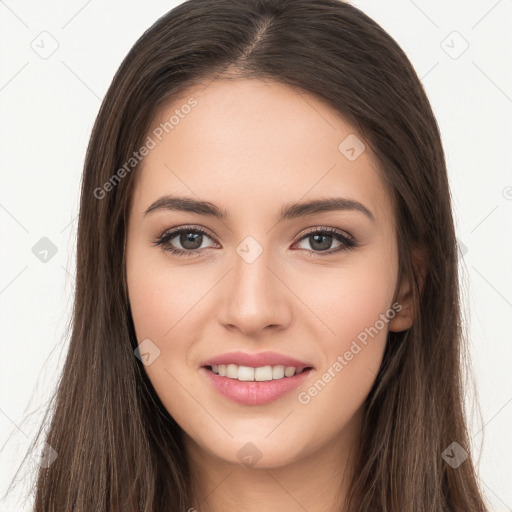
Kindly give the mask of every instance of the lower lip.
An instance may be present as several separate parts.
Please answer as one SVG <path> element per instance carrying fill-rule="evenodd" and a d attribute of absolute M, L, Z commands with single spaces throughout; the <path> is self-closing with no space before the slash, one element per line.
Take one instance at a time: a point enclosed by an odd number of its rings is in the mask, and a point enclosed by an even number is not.
<path fill-rule="evenodd" d="M 218 375 L 206 367 L 199 368 L 209 379 L 214 388 L 221 394 L 235 402 L 245 405 L 261 405 L 269 403 L 279 399 L 294 390 L 307 378 L 312 369 L 307 369 L 291 377 L 285 377 L 281 379 L 268 381 L 241 381 L 223 376 Z"/>

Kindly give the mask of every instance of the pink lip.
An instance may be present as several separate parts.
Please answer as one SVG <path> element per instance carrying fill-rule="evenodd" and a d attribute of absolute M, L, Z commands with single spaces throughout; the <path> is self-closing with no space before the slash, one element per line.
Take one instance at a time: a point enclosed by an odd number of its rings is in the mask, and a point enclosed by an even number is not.
<path fill-rule="evenodd" d="M 244 405 L 261 405 L 269 403 L 278 399 L 297 388 L 309 375 L 314 370 L 308 369 L 303 371 L 299 374 L 289 377 L 285 377 L 281 379 L 268 381 L 240 381 L 216 374 L 206 367 L 202 367 L 200 370 L 209 380 L 213 387 L 220 393 L 231 400 Z"/>
<path fill-rule="evenodd" d="M 239 366 L 257 367 L 282 365 L 285 366 L 292 366 L 296 368 L 309 367 L 314 367 L 309 363 L 301 361 L 294 358 L 277 353 L 269 351 L 251 354 L 239 351 L 235 352 L 231 352 L 220 355 L 207 360 L 201 363 L 201 367 L 223 364 L 235 364 Z"/>

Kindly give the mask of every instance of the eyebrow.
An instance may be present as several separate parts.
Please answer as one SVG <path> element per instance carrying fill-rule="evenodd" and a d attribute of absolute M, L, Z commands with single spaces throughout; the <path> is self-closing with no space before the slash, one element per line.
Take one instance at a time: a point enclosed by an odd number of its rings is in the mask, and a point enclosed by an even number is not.
<path fill-rule="evenodd" d="M 376 221 L 374 216 L 370 210 L 361 203 L 352 199 L 342 198 L 329 198 L 325 199 L 318 199 L 300 203 L 293 203 L 285 205 L 281 208 L 280 215 L 277 222 L 314 214 L 332 211 L 355 211 L 360 212 L 367 216 L 372 222 Z M 158 211 L 179 211 L 215 217 L 221 220 L 228 218 L 229 214 L 225 209 L 221 209 L 211 202 L 198 200 L 193 198 L 187 197 L 164 195 L 152 203 L 145 212 L 144 217 Z"/>

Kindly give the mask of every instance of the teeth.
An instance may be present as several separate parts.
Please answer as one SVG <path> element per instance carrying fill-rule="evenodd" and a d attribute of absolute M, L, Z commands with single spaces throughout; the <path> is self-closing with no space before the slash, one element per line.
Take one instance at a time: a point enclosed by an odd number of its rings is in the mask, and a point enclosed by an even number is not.
<path fill-rule="evenodd" d="M 227 365 L 212 365 L 211 369 L 216 374 L 241 381 L 263 381 L 278 380 L 287 377 L 292 377 L 293 375 L 300 374 L 305 368 L 286 367 L 282 365 L 257 367 L 256 368 L 231 364 Z"/>
<path fill-rule="evenodd" d="M 276 379 L 280 379 L 284 378 L 285 374 L 285 367 L 281 365 L 279 366 L 274 366 L 272 369 L 272 378 L 278 380 Z"/>

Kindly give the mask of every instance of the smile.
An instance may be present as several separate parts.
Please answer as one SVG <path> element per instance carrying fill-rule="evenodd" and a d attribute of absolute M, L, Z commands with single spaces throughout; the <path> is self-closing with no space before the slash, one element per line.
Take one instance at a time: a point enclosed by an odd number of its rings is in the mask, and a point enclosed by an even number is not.
<path fill-rule="evenodd" d="M 286 367 L 281 365 L 260 367 L 247 367 L 230 364 L 228 365 L 218 365 L 216 369 L 211 366 L 201 367 L 200 372 L 205 376 L 216 391 L 230 400 L 245 405 L 264 405 L 278 400 L 294 390 L 302 384 L 313 370 L 311 367 L 302 368 Z"/>
<path fill-rule="evenodd" d="M 241 381 L 267 381 L 288 378 L 300 373 L 309 367 L 302 367 L 298 368 L 291 366 L 278 365 L 272 366 L 268 365 L 254 368 L 255 367 L 244 366 L 233 364 L 229 364 L 227 365 L 212 365 L 211 370 L 218 375 Z"/>

